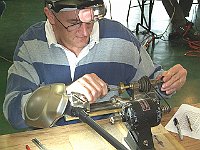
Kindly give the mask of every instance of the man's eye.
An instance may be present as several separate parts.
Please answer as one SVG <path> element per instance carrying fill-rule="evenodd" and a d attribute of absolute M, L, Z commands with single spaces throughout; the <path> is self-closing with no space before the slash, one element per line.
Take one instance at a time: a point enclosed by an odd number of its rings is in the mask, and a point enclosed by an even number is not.
<path fill-rule="evenodd" d="M 70 21 L 72 22 L 68 22 L 71 24 L 76 24 L 77 21 Z"/>
<path fill-rule="evenodd" d="M 73 22 L 72 25 L 80 24 L 82 22 L 80 21 L 76 21 L 78 22 Z"/>

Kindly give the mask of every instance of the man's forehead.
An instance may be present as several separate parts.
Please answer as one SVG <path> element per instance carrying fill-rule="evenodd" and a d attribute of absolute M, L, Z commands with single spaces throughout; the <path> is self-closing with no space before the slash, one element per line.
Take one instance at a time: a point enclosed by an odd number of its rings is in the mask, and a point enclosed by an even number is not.
<path fill-rule="evenodd" d="M 69 11 L 60 11 L 59 13 L 63 14 L 68 21 L 69 19 L 71 20 L 75 19 L 73 20 L 77 19 L 77 15 L 78 17 L 77 12 L 78 14 L 77 10 L 73 10 Z"/>

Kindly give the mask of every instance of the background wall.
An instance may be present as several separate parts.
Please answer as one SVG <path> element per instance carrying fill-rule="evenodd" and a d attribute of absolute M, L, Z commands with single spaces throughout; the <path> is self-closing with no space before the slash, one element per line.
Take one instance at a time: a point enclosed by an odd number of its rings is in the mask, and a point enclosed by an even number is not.
<path fill-rule="evenodd" d="M 4 134 L 13 132 L 17 132 L 15 130 L 11 128 L 9 124 L 5 121 L 2 110 L 2 107 L 4 99 L 6 84 L 7 71 L 10 66 L 13 63 L 2 58 L 5 58 L 12 61 L 12 59 L 13 53 L 19 37 L 30 25 L 45 19 L 43 12 L 44 1 L 42 0 L 6 0 L 6 9 L 3 14 L 3 15 L 0 19 L 0 134 Z"/>

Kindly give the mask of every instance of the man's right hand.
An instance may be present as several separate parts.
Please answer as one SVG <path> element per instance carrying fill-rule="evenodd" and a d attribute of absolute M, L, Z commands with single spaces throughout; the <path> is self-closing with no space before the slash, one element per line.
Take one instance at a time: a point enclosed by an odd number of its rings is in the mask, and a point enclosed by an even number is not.
<path fill-rule="evenodd" d="M 108 93 L 107 84 L 95 74 L 93 73 L 89 74 L 86 74 L 82 77 L 78 79 L 66 88 L 67 92 L 67 93 L 76 92 L 83 94 L 87 98 L 90 103 L 94 103 L 97 99 L 102 97 L 106 95 Z"/>

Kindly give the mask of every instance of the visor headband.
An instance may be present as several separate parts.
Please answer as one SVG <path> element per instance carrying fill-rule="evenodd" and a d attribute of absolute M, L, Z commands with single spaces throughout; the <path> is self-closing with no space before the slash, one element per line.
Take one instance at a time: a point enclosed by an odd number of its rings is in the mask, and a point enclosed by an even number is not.
<path fill-rule="evenodd" d="M 82 3 L 78 4 L 68 4 L 58 3 L 61 1 L 56 1 L 54 2 L 50 1 L 46 1 L 46 4 L 47 2 L 49 8 L 53 10 L 57 13 L 60 11 L 72 11 L 78 9 L 83 9 L 87 7 L 102 5 L 104 4 L 103 0 L 97 0 L 93 1 L 86 1 Z"/>

